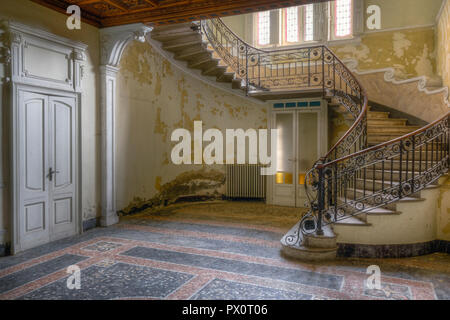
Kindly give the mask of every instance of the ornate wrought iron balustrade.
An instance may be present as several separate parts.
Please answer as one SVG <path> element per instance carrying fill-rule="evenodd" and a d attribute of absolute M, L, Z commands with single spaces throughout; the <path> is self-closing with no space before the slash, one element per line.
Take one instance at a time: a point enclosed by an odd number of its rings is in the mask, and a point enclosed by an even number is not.
<path fill-rule="evenodd" d="M 293 245 L 301 243 L 304 234 L 316 232 L 321 235 L 323 226 L 384 206 L 409 196 L 427 187 L 449 170 L 449 142 L 448 115 L 417 131 L 371 148 L 367 148 L 367 120 L 368 98 L 366 92 L 355 77 L 335 54 L 325 46 L 316 46 L 286 49 L 265 50 L 253 47 L 241 39 L 219 19 L 201 21 L 200 29 L 205 38 L 218 54 L 234 72 L 244 85 L 247 93 L 255 90 L 276 91 L 316 90 L 322 93 L 325 99 L 333 100 L 343 106 L 354 119 L 352 126 L 326 154 L 316 162 L 311 170 L 306 174 L 305 187 L 310 204 L 310 211 L 302 217 L 297 234 L 289 236 L 287 242 Z"/>

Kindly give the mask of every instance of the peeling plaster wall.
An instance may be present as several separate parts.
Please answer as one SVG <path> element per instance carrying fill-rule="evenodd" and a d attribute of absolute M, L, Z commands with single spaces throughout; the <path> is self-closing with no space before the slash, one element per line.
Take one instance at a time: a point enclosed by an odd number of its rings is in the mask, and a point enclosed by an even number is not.
<path fill-rule="evenodd" d="M 400 80 L 424 75 L 432 77 L 436 75 L 436 55 L 435 32 L 434 28 L 436 16 L 443 0 L 359 0 L 364 2 L 364 32 L 361 36 L 360 42 L 343 40 L 342 44 L 335 42 L 328 44 L 341 59 L 357 59 L 361 71 L 392 67 L 396 70 L 396 77 Z M 253 23 L 251 15 L 240 15 L 222 19 L 236 34 L 251 43 Z M 378 5 L 381 10 L 381 29 L 376 31 L 368 30 L 365 22 L 368 17 L 365 9 L 371 5 Z"/>
<path fill-rule="evenodd" d="M 56 12 L 27 0 L 1 0 L 0 15 L 0 20 L 10 20 L 15 21 L 50 32 L 54 34 L 85 43 L 88 47 L 86 54 L 87 58 L 85 62 L 85 72 L 83 80 L 83 86 L 81 118 L 81 133 L 82 157 L 80 165 L 82 172 L 82 211 L 84 220 L 100 215 L 100 172 L 99 152 L 100 142 L 100 133 L 98 75 L 97 74 L 99 62 L 99 34 L 98 29 L 82 22 L 81 30 L 68 30 L 66 26 L 67 16 Z M 5 69 L 4 62 L 0 59 L 0 138 L 1 144 L 0 167 L 0 237 L 2 228 L 9 231 L 10 218 L 9 203 L 9 176 L 10 172 L 9 163 L 9 135 L 7 126 L 9 122 L 7 95 L 8 86 L 4 83 Z M 5 239 L 0 239 L 0 243 L 9 241 L 10 231 Z"/>
<path fill-rule="evenodd" d="M 435 44 L 433 27 L 404 30 L 379 32 L 366 34 L 361 37 L 361 44 L 351 44 L 331 46 L 331 49 L 342 59 L 355 59 L 358 63 L 358 70 L 363 71 L 393 67 L 395 70 L 395 75 L 396 79 L 401 80 L 424 75 L 425 76 L 433 77 L 436 73 Z"/>
<path fill-rule="evenodd" d="M 336 110 L 332 108 L 329 108 L 328 112 L 328 150 L 332 148 L 339 140 L 350 128 L 352 124 L 352 120 L 346 119 L 343 113 Z"/>
<path fill-rule="evenodd" d="M 198 120 L 203 121 L 203 131 L 212 128 L 218 128 L 225 134 L 224 128 L 258 129 L 267 127 L 267 118 L 265 106 L 220 90 L 196 79 L 174 67 L 154 50 L 149 44 L 134 42 L 127 47 L 122 58 L 117 82 L 118 102 L 116 113 L 116 185 L 117 209 L 131 208 L 149 202 L 157 202 L 183 195 L 198 194 L 218 194 L 223 193 L 224 166 L 220 165 L 209 166 L 195 165 L 174 165 L 170 159 L 172 147 L 177 143 L 170 141 L 172 131 L 177 128 L 185 128 L 193 133 L 193 121 Z M 203 142 L 204 147 L 209 143 Z"/>
<path fill-rule="evenodd" d="M 436 34 L 437 38 L 437 68 L 438 74 L 442 77 L 444 85 L 450 87 L 450 1 L 446 0 L 446 2 L 438 22 Z"/>

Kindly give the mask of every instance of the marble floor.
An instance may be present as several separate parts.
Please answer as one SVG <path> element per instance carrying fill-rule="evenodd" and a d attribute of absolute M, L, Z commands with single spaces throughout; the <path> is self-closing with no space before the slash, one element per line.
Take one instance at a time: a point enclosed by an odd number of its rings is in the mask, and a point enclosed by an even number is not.
<path fill-rule="evenodd" d="M 419 257 L 400 259 L 340 259 L 325 263 L 304 263 L 287 259 L 280 254 L 280 238 L 296 221 L 300 213 L 297 209 L 268 206 L 261 203 L 239 202 L 209 202 L 205 203 L 177 205 L 122 218 L 119 224 L 108 228 L 96 228 L 77 236 L 61 240 L 26 251 L 14 256 L 0 258 L 0 299 L 216 299 L 227 300 L 250 299 L 288 300 L 293 299 L 450 299 L 450 255 L 442 253 Z M 378 265 L 381 270 L 381 289 L 367 289 L 364 283 L 368 276 L 366 270 L 369 265 Z M 73 264 L 80 268 L 81 289 L 69 289 L 67 268 Z"/>

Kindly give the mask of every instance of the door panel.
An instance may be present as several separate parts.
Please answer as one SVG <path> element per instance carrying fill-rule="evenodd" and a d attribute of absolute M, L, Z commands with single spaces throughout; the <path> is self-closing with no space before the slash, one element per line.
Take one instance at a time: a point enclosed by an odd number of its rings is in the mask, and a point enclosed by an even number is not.
<path fill-rule="evenodd" d="M 74 172 L 75 156 L 75 136 L 74 132 L 75 124 L 75 99 L 64 97 L 49 97 L 49 112 L 52 120 L 50 126 L 50 139 L 52 147 L 49 154 L 50 167 L 55 171 L 50 182 L 51 188 L 50 202 L 52 203 L 51 208 L 51 240 L 69 236 L 75 233 L 76 227 L 74 216 L 76 202 L 75 197 L 76 193 Z"/>
<path fill-rule="evenodd" d="M 54 144 L 54 166 L 58 171 L 55 177 L 55 181 L 54 185 L 55 189 L 60 189 L 71 184 L 72 184 L 72 152 L 73 148 L 72 125 L 72 116 L 73 106 L 68 105 L 63 102 L 56 100 L 51 100 L 51 106 L 54 107 L 54 130 L 53 134 Z"/>
<path fill-rule="evenodd" d="M 47 96 L 34 93 L 20 91 L 19 96 L 19 106 L 18 110 L 19 124 L 19 180 L 19 188 L 20 188 L 18 213 L 19 235 L 21 239 L 21 246 L 23 250 L 49 241 L 49 234 L 48 211 L 49 207 L 48 200 L 48 185 L 46 177 L 46 169 L 48 166 L 48 109 L 48 100 Z"/>
<path fill-rule="evenodd" d="M 61 199 L 54 201 L 54 223 L 55 225 L 59 225 L 63 224 L 70 223 L 73 221 L 72 200 L 72 198 L 64 198 L 66 199 Z"/>
<path fill-rule="evenodd" d="M 25 206 L 25 229 L 26 233 L 36 231 L 38 230 L 41 231 L 45 230 L 45 226 L 46 222 L 45 217 L 45 202 L 41 202 L 39 203 L 29 204 Z"/>
<path fill-rule="evenodd" d="M 277 164 L 274 189 L 274 204 L 289 206 L 295 206 L 295 185 L 293 180 L 295 167 L 294 165 L 295 161 L 294 138 L 294 118 L 295 114 L 293 112 L 275 113 L 275 128 L 278 129 L 277 146 Z"/>
<path fill-rule="evenodd" d="M 23 91 L 19 91 L 19 105 L 18 109 L 19 131 L 18 137 L 19 145 L 18 157 L 19 165 L 18 172 L 20 192 L 18 198 L 19 203 L 18 216 L 20 250 L 24 250 L 47 242 L 72 235 L 76 233 L 76 202 L 76 112 L 76 98 L 51 96 Z"/>
<path fill-rule="evenodd" d="M 297 157 L 298 161 L 297 162 L 297 207 L 304 207 L 307 200 L 306 194 L 304 186 L 306 172 L 311 169 L 315 162 L 319 157 L 319 141 L 318 137 L 319 119 L 319 114 L 316 112 L 299 112 L 297 115 Z"/>
<path fill-rule="evenodd" d="M 326 130 L 324 120 L 327 120 L 326 111 L 321 107 L 301 108 L 287 111 L 273 111 L 272 116 L 272 128 L 278 129 L 277 146 L 277 170 L 273 181 L 272 198 L 273 204 L 288 206 L 305 207 L 307 200 L 305 189 L 305 180 L 306 172 L 311 169 L 315 162 L 320 156 L 324 143 L 326 148 L 326 143 L 323 139 L 326 135 Z"/>
<path fill-rule="evenodd" d="M 25 187 L 28 191 L 35 192 L 41 192 L 45 191 L 45 157 L 46 153 L 45 134 L 45 124 L 44 117 L 46 105 L 45 100 L 33 98 L 26 101 L 24 109 L 25 125 L 25 150 L 24 154 L 26 163 L 25 164 L 26 171 L 25 174 Z"/>

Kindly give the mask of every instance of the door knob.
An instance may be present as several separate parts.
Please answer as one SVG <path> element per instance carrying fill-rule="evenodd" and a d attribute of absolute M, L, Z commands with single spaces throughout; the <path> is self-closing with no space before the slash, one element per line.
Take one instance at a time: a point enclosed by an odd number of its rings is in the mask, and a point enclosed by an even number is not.
<path fill-rule="evenodd" d="M 49 171 L 47 176 L 50 181 L 52 181 L 53 177 L 53 175 L 60 172 L 61 171 L 53 170 L 52 167 L 51 168 L 50 166 Z"/>

